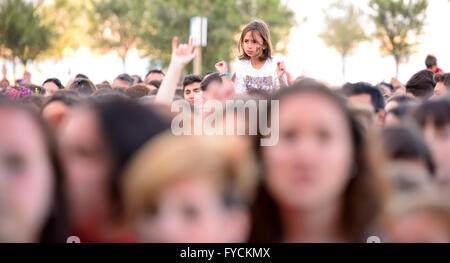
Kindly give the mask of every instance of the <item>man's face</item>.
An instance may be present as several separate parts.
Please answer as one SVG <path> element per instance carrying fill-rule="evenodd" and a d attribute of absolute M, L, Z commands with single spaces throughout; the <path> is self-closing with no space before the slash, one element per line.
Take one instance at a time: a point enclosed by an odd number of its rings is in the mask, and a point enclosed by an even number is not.
<path fill-rule="evenodd" d="M 359 95 L 354 95 L 349 97 L 349 101 L 352 103 L 357 104 L 370 105 L 368 106 L 374 107 L 372 103 L 370 94 L 357 94 Z"/>
<path fill-rule="evenodd" d="M 162 82 L 164 78 L 164 75 L 160 73 L 153 73 L 149 74 L 146 78 L 146 83 L 148 83 L 152 81 L 158 81 Z"/>
<path fill-rule="evenodd" d="M 197 96 L 202 96 L 202 91 L 200 87 L 200 83 L 196 82 L 185 86 L 184 89 L 184 99 L 192 105 L 194 104 L 196 95 Z"/>
<path fill-rule="evenodd" d="M 131 84 L 129 82 L 122 80 L 118 78 L 116 79 L 115 79 L 113 83 L 113 87 L 117 87 L 124 88 L 126 89 L 131 87 Z"/>
<path fill-rule="evenodd" d="M 441 97 L 447 95 L 448 91 L 443 82 L 438 82 L 435 87 L 434 92 L 434 96 L 432 97 Z"/>

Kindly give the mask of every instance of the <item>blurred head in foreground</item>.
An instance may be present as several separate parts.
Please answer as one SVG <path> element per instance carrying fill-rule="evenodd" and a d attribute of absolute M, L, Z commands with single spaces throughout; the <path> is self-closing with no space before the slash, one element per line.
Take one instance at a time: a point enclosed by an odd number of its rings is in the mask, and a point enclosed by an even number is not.
<path fill-rule="evenodd" d="M 384 233 L 388 242 L 409 243 L 450 243 L 450 206 L 448 195 L 444 195 L 433 189 L 422 189 L 421 191 L 417 191 L 400 195 L 395 199 L 390 201 L 388 206 L 384 214 L 382 221 Z"/>
<path fill-rule="evenodd" d="M 249 205 L 252 201 L 256 180 L 256 171 L 254 159 L 248 149 L 237 138 L 229 137 L 201 137 L 197 136 L 183 137 L 176 137 L 166 134 L 157 138 L 145 146 L 132 160 L 125 173 L 125 205 L 129 218 L 133 223 L 134 229 L 142 241 L 147 242 L 195 243 L 238 242 L 245 242 L 250 228 Z"/>
<path fill-rule="evenodd" d="M 67 220 L 65 210 L 65 199 L 63 193 L 63 180 L 59 161 L 54 142 L 50 134 L 36 114 L 16 105 L 0 100 L 0 228 L 0 242 L 64 242 L 68 236 L 67 227 Z"/>
<path fill-rule="evenodd" d="M 373 218 L 380 206 L 380 193 L 378 188 L 379 170 L 382 165 L 379 155 L 374 155 L 376 148 L 369 145 L 359 124 L 346 106 L 344 101 L 324 86 L 312 80 L 307 79 L 298 82 L 292 86 L 279 91 L 274 98 L 280 101 L 279 114 L 279 144 L 269 147 L 257 147 L 258 154 L 263 170 L 263 183 L 260 187 L 253 211 L 253 229 L 250 241 L 257 242 L 358 242 L 364 239 Z"/>
<path fill-rule="evenodd" d="M 68 192 L 73 230 L 84 242 L 120 242 L 127 233 L 123 221 L 123 214 L 121 184 L 121 170 L 134 153 L 144 144 L 154 136 L 168 128 L 168 124 L 152 109 L 116 95 L 105 95 L 94 98 L 74 109 L 62 125 L 62 129 L 60 134 L 62 153 L 68 184 Z"/>

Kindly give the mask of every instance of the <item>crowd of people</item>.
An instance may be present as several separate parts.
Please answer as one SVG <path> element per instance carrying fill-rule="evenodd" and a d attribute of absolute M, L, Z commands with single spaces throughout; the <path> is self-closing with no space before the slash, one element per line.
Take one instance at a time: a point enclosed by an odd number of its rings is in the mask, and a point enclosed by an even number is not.
<path fill-rule="evenodd" d="M 375 235 L 383 242 L 450 242 L 450 74 L 437 67 L 437 59 L 431 55 L 426 58 L 426 68 L 413 75 L 405 85 L 394 78 L 391 83 L 370 84 L 365 82 L 349 83 L 335 87 L 307 77 L 293 78 L 284 64 L 273 57 L 269 28 L 262 20 L 255 20 L 244 27 L 238 44 L 240 55 L 233 72 L 229 72 L 227 62 L 221 61 L 215 65 L 216 71 L 204 75 L 183 75 L 185 68 L 196 56 L 192 37 L 187 44 L 178 44 L 178 38 L 173 38 L 171 62 L 167 70 L 152 70 L 143 78 L 122 73 L 112 81 L 95 84 L 86 75 L 80 74 L 64 86 L 57 78 L 50 78 L 40 85 L 33 84 L 29 73 L 12 85 L 4 78 L 0 83 L 0 242 L 65 242 L 69 236 L 78 236 L 82 242 L 118 242 L 221 243 L 262 242 L 267 243 L 364 242 Z M 198 114 L 206 120 L 213 113 L 199 106 L 215 100 L 220 105 L 236 100 L 245 101 L 278 101 L 277 108 L 268 107 L 268 111 L 277 113 L 277 121 L 269 121 L 268 126 L 278 125 L 279 138 L 275 145 L 262 146 L 259 141 L 271 135 L 267 133 L 223 135 L 173 135 L 173 121 L 181 112 L 170 107 L 177 101 L 183 101 L 195 110 L 186 114 Z M 248 128 L 255 119 L 238 118 L 237 114 L 226 112 L 222 121 L 241 122 Z M 262 109 L 258 109 L 258 117 L 264 116 Z"/>

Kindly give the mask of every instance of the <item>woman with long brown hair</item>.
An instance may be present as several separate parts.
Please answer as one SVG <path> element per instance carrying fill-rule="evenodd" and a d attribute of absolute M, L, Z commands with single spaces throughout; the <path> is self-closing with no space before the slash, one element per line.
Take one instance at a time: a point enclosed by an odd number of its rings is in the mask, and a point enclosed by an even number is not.
<path fill-rule="evenodd" d="M 279 141 L 277 145 L 269 147 L 256 146 L 262 173 L 262 180 L 253 209 L 253 227 L 250 242 L 359 242 L 374 234 L 368 232 L 375 216 L 381 205 L 379 186 L 379 169 L 382 165 L 377 157 L 370 154 L 377 149 L 370 147 L 358 123 L 348 110 L 344 101 L 324 86 L 310 79 L 305 79 L 287 88 L 280 90 L 273 98 L 279 101 Z"/>

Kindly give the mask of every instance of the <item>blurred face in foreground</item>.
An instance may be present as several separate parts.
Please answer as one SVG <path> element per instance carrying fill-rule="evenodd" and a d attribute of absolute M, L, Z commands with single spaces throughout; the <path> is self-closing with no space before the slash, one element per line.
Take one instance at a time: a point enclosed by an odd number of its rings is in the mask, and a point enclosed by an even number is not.
<path fill-rule="evenodd" d="M 240 138 L 209 137 L 194 136 L 178 137 L 168 134 L 154 139 L 151 144 L 144 147 L 131 161 L 124 175 L 124 195 L 126 212 L 136 234 L 143 242 L 192 243 L 212 243 L 245 242 L 249 232 L 249 210 L 247 206 L 251 201 L 256 186 L 256 170 L 254 157 L 249 153 L 249 145 L 242 142 Z"/>
<path fill-rule="evenodd" d="M 281 208 L 287 209 L 316 210 L 322 208 L 327 208 L 340 200 L 348 183 L 353 165 L 353 150 L 348 121 L 337 105 L 323 95 L 308 91 L 298 94 L 291 95 L 280 102 L 280 115 L 279 125 L 280 139 L 278 145 L 271 147 L 263 148 L 263 162 L 265 166 L 265 184 L 269 192 Z"/>
<path fill-rule="evenodd" d="M 43 135 L 36 124 L 28 114 L 19 110 L 0 106 L 0 221 L 0 242 L 37 242 L 43 226 L 50 212 L 53 189 L 55 184 L 53 170 L 48 154 Z"/>
<path fill-rule="evenodd" d="M 448 231 L 448 222 L 433 213 L 430 213 L 426 211 L 414 211 L 398 217 L 391 225 L 387 233 L 391 237 L 391 241 L 397 243 L 450 243 L 450 237 Z"/>
<path fill-rule="evenodd" d="M 69 202 L 72 214 L 76 222 L 80 220 L 87 220 L 105 211 L 107 202 L 108 176 L 111 172 L 111 154 L 104 141 L 98 120 L 94 112 L 87 107 L 82 107 L 74 110 L 68 117 L 62 125 L 61 136 L 61 149 L 65 171 L 67 177 Z"/>
<path fill-rule="evenodd" d="M 235 239 L 233 236 L 236 230 L 240 229 L 233 218 L 233 213 L 226 208 L 216 186 L 207 180 L 199 178 L 193 178 L 175 182 L 164 187 L 160 194 L 156 205 L 150 207 L 148 212 L 138 220 L 137 227 L 137 231 L 143 241 L 148 242 L 189 243 L 243 242 L 244 240 Z"/>

